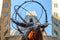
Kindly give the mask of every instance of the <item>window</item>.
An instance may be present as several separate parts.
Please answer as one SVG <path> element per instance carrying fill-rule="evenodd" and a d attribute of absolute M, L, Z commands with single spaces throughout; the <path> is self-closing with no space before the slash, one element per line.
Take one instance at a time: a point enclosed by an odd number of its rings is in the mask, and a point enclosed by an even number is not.
<path fill-rule="evenodd" d="M 59 22 L 56 20 L 54 20 L 54 24 L 58 27 Z"/>
<path fill-rule="evenodd" d="M 8 23 L 8 21 L 6 21 L 5 20 L 4 25 L 7 25 Z"/>
<path fill-rule="evenodd" d="M 57 36 L 58 34 L 58 33 L 55 29 L 54 32 Z"/>
<path fill-rule="evenodd" d="M 4 33 L 4 37 L 8 32 L 8 30 L 7 29 Z"/>
<path fill-rule="evenodd" d="M 58 13 L 56 13 L 56 17 L 58 17 Z"/>
<path fill-rule="evenodd" d="M 54 7 L 57 8 L 58 6 L 58 4 L 56 3 L 54 3 Z"/>
<path fill-rule="evenodd" d="M 54 12 L 54 16 L 58 17 L 58 13 L 56 12 Z"/>
<path fill-rule="evenodd" d="M 8 15 L 8 13 L 6 11 L 4 14 L 4 17 L 7 17 Z"/>
<path fill-rule="evenodd" d="M 8 3 L 4 3 L 4 8 L 8 8 Z"/>

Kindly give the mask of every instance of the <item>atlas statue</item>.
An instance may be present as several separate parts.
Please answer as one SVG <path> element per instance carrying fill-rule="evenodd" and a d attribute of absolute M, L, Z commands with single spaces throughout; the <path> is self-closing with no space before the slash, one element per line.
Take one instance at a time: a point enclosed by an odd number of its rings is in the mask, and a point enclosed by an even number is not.
<path fill-rule="evenodd" d="M 25 36 L 24 40 L 43 40 L 43 37 L 42 32 L 43 30 L 44 32 L 44 30 L 48 25 L 47 14 L 47 13 L 43 5 L 40 3 L 36 1 L 26 1 L 19 6 L 17 7 L 19 8 L 15 9 L 16 16 L 17 14 L 23 22 L 18 22 L 13 19 L 13 18 L 12 16 L 11 21 L 17 25 L 18 26 L 26 28 L 31 27 L 29 30 L 28 32 L 27 30 L 26 37 Z M 36 3 L 40 5 L 44 11 L 45 13 L 45 22 L 42 26 L 41 24 L 37 25 L 37 28 L 35 30 L 34 27 L 31 26 L 34 25 L 33 20 L 31 18 L 30 21 L 32 23 L 27 23 L 26 20 L 24 20 L 20 14 L 18 12 L 21 7 L 23 9 L 27 11 L 29 10 L 24 9 L 22 6 L 27 3 L 30 3 L 28 2 L 35 3 Z M 41 28 L 43 29 L 41 32 L 40 28 Z M 22 34 L 21 30 L 17 29 L 21 32 Z M 16 18 L 16 17 L 15 16 L 15 18 Z M 24 34 L 24 33 L 23 32 L 23 34 Z"/>

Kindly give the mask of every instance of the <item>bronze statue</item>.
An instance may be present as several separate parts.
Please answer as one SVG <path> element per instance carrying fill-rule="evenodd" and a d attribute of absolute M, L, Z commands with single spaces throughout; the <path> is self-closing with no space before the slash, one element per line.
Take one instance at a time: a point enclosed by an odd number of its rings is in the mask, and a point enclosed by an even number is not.
<path fill-rule="evenodd" d="M 28 28 L 26 27 L 30 27 L 34 24 L 32 23 L 28 23 L 22 18 L 20 14 L 22 13 L 19 14 L 18 11 L 20 8 L 24 9 L 24 10 L 29 12 L 30 14 L 30 12 L 23 7 L 21 7 L 25 4 L 30 2 L 39 4 L 39 7 L 40 5 L 43 10 L 45 14 L 45 19 L 46 17 L 45 22 L 45 24 L 43 25 L 39 24 L 35 30 L 33 27 L 27 32 L 27 36 L 25 37 L 28 38 L 23 40 L 43 40 L 42 32 L 43 30 L 44 32 L 44 28 L 47 27 L 48 26 L 47 15 L 46 11 L 44 7 L 41 3 L 40 3 L 36 1 L 32 0 L 30 1 L 26 1 L 19 6 L 17 7 L 19 8 L 15 9 L 16 15 L 20 16 L 18 17 L 21 18 L 24 23 L 20 23 L 15 21 L 16 20 L 11 19 L 12 21 L 12 22 L 21 27 Z M 41 32 L 40 28 L 43 28 L 43 29 Z M 32 22 L 32 21 L 33 20 L 29 21 Z M 43 14 L 43 13 L 42 12 L 42 14 Z M 32 16 L 33 16 L 33 15 L 32 14 Z M 12 18 L 13 18 L 13 17 L 12 16 Z"/>
<path fill-rule="evenodd" d="M 41 32 L 40 28 L 44 28 L 43 29 L 48 26 L 48 23 L 44 24 L 46 25 L 38 25 L 35 31 L 34 28 L 30 29 L 30 30 L 27 34 L 27 40 L 43 40 L 42 32 Z M 17 22 L 12 19 L 11 19 L 13 23 L 14 23 L 19 26 L 26 28 L 32 26 L 34 24 L 25 23 L 21 23 Z"/>

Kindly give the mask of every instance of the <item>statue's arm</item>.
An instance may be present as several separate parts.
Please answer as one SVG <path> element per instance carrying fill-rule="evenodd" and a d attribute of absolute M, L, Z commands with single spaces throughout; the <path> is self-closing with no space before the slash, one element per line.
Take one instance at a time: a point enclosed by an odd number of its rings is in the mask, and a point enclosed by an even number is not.
<path fill-rule="evenodd" d="M 12 19 L 11 19 L 13 23 L 14 23 L 19 26 L 24 27 L 28 27 L 33 25 L 34 24 L 25 23 L 21 23 L 17 22 Z"/>
<path fill-rule="evenodd" d="M 45 28 L 48 26 L 48 22 L 46 22 L 46 23 L 42 25 L 38 25 L 38 27 Z"/>

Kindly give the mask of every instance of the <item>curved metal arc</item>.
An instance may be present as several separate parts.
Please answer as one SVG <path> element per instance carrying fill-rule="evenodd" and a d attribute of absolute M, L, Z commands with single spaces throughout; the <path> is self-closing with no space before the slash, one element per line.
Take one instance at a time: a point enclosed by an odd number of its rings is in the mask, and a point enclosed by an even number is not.
<path fill-rule="evenodd" d="M 19 5 L 15 5 L 14 8 L 15 12 L 14 13 L 16 12 L 16 7 L 20 6 Z M 22 7 L 25 11 L 27 10 Z M 24 7 L 28 5 L 29 4 L 25 5 Z M 27 22 L 25 21 L 24 21 L 25 23 Z M 21 11 L 20 14 L 22 11 L 21 9 Z M 21 19 L 21 14 L 20 17 Z M 14 14 L 13 13 L 13 15 L 14 15 Z M 23 19 L 23 18 L 22 17 L 22 19 Z"/>
<path fill-rule="evenodd" d="M 26 8 L 25 10 L 25 6 L 27 6 L 26 4 L 24 7 L 20 7 L 29 13 L 35 18 Z M 38 19 L 38 21 L 39 21 L 39 20 Z"/>
<path fill-rule="evenodd" d="M 20 7 L 29 13 L 35 18 L 28 10 L 22 7 Z M 21 16 L 20 14 L 20 18 L 23 18 Z M 16 15 L 16 14 L 15 13 L 15 15 Z M 19 16 L 19 15 L 18 14 L 18 16 Z M 38 19 L 38 21 L 39 21 L 39 20 Z"/>
<path fill-rule="evenodd" d="M 39 20 L 32 15 L 28 10 L 22 7 L 23 9 L 29 13 L 36 19 L 39 21 Z"/>
<path fill-rule="evenodd" d="M 12 25 L 13 28 L 23 34 L 23 33 L 19 28 L 17 25 L 17 29 Z"/>
<path fill-rule="evenodd" d="M 40 20 L 43 14 L 42 15 L 43 12 L 43 8 L 42 10 L 41 15 L 39 19 Z"/>
<path fill-rule="evenodd" d="M 17 9 L 15 9 L 16 15 L 18 15 L 21 19 L 21 21 L 22 19 L 24 23 L 28 23 L 20 16 L 22 15 L 19 15 L 19 12 L 18 14 Z"/>
<path fill-rule="evenodd" d="M 12 23 L 12 27 L 17 30 L 13 25 Z"/>
<path fill-rule="evenodd" d="M 29 4 L 29 3 L 25 5 L 24 8 L 28 6 Z M 19 13 L 22 13 L 22 9 L 21 12 Z M 30 2 L 30 4 L 31 4 L 31 3 Z"/>
<path fill-rule="evenodd" d="M 16 25 L 17 29 L 12 25 L 12 27 L 18 31 L 23 34 L 23 32 L 19 29 L 18 25 Z M 12 19 L 15 13 L 15 21 L 17 17 L 17 13 L 14 12 L 12 16 Z M 15 12 L 16 10 L 16 8 L 14 7 Z"/>
<path fill-rule="evenodd" d="M 23 32 L 19 29 L 18 25 L 16 25 L 18 31 L 23 34 Z M 15 21 L 17 18 L 17 12 L 15 15 Z"/>
<path fill-rule="evenodd" d="M 47 19 L 47 14 L 45 9 L 42 4 L 36 1 L 26 1 L 20 5 L 17 9 L 17 13 L 19 9 L 25 4 L 29 2 L 33 2 L 38 4 L 44 9 L 46 18 L 46 22 L 48 22 Z"/>

